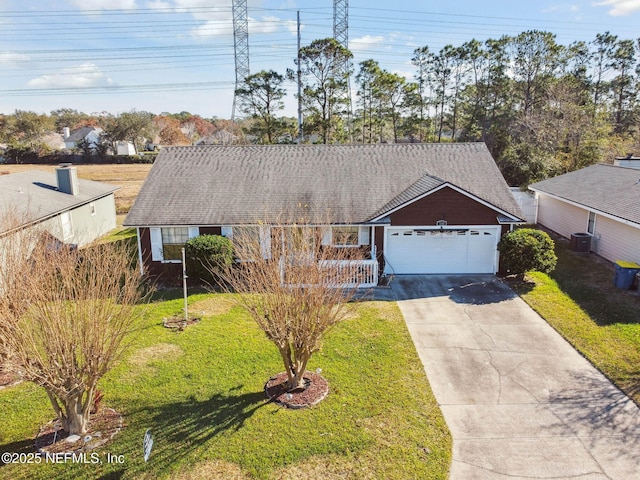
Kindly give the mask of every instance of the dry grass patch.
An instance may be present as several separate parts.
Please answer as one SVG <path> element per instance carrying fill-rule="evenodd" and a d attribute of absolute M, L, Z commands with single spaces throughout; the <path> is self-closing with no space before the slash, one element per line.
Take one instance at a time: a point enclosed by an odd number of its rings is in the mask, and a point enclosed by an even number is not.
<path fill-rule="evenodd" d="M 193 468 L 180 472 L 171 476 L 170 480 L 248 480 L 254 478 L 247 474 L 236 464 L 220 460 L 210 460 L 196 464 Z"/>
<path fill-rule="evenodd" d="M 282 480 L 315 479 L 333 480 L 344 479 L 364 480 L 380 478 L 375 473 L 368 468 L 366 464 L 361 461 L 353 459 L 349 459 L 336 455 L 322 456 L 313 457 L 305 461 L 280 469 L 273 474 L 270 478 Z"/>
<path fill-rule="evenodd" d="M 189 310 L 195 314 L 199 314 L 203 316 L 217 316 L 229 313 L 233 307 L 237 305 L 237 302 L 227 296 L 223 297 L 216 295 L 214 295 L 209 298 L 195 302 L 189 305 Z"/>
<path fill-rule="evenodd" d="M 128 361 L 134 368 L 131 369 L 131 376 L 139 376 L 146 373 L 152 373 L 154 369 L 152 364 L 158 362 L 171 362 L 183 356 L 184 352 L 180 346 L 168 343 L 160 343 L 137 350 L 131 356 Z"/>

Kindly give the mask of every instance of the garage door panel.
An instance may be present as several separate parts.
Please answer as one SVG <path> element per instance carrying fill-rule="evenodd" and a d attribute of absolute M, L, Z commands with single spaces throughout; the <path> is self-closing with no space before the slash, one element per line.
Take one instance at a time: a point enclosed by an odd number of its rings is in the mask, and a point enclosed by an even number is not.
<path fill-rule="evenodd" d="M 446 229 L 410 228 L 391 227 L 387 229 L 385 251 L 385 273 L 408 274 L 433 273 L 494 273 L 495 253 L 497 241 L 497 227 Z"/>

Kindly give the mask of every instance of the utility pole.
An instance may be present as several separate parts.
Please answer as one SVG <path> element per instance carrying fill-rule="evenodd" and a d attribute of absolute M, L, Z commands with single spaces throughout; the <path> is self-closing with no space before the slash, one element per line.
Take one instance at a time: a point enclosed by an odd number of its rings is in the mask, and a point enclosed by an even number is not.
<path fill-rule="evenodd" d="M 235 86 L 231 120 L 235 122 L 237 98 L 235 91 L 241 87 L 248 76 L 250 75 L 249 62 L 248 27 L 247 6 L 247 0 L 232 0 L 232 12 L 233 18 L 234 40 L 235 68 Z"/>

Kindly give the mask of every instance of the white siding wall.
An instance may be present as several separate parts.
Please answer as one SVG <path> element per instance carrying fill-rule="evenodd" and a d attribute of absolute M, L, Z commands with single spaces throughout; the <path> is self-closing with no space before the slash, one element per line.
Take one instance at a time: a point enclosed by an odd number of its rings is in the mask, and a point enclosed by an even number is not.
<path fill-rule="evenodd" d="M 68 242 L 76 244 L 81 247 L 86 245 L 106 234 L 111 230 L 116 228 L 116 210 L 114 193 L 93 202 L 94 207 L 93 214 L 90 204 L 85 204 L 71 211 L 72 224 L 74 236 Z"/>
<path fill-rule="evenodd" d="M 594 238 L 592 242 L 592 251 L 611 261 L 624 260 L 640 263 L 640 229 L 629 226 L 600 215 L 596 215 Z M 586 232 L 588 221 L 588 210 L 577 207 L 541 194 L 539 198 L 538 223 L 543 226 L 569 239 L 572 233 Z"/>
<path fill-rule="evenodd" d="M 541 194 L 538 200 L 538 223 L 543 226 L 569 239 L 573 233 L 583 233 L 587 231 L 588 219 L 588 211 Z"/>
<path fill-rule="evenodd" d="M 619 260 L 632 261 L 640 264 L 640 229 L 632 227 L 602 216 L 596 215 L 595 235 L 597 249 L 597 253 L 601 256 L 613 262 Z"/>

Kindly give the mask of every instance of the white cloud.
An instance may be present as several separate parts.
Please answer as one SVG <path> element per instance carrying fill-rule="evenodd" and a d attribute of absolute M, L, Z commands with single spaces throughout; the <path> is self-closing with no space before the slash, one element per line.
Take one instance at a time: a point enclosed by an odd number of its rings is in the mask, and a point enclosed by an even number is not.
<path fill-rule="evenodd" d="M 231 15 L 227 16 L 229 17 L 218 19 L 208 20 L 198 27 L 191 30 L 191 35 L 197 37 L 207 37 L 221 35 L 233 34 L 233 27 Z"/>
<path fill-rule="evenodd" d="M 359 52 L 369 50 L 381 44 L 385 40 L 383 36 L 377 36 L 365 35 L 365 36 L 351 40 L 349 42 L 349 49 L 353 52 Z"/>
<path fill-rule="evenodd" d="M 280 18 L 273 16 L 266 16 L 259 20 L 252 18 L 248 18 L 248 26 L 250 34 L 271 33 L 278 31 L 280 24 Z"/>
<path fill-rule="evenodd" d="M 136 0 L 93 0 L 89 1 L 83 0 L 72 0 L 71 4 L 75 6 L 80 10 L 105 10 L 128 9 L 136 8 Z"/>
<path fill-rule="evenodd" d="M 174 6 L 170 3 L 165 1 L 160 0 L 157 0 L 153 1 L 147 2 L 146 7 L 152 9 L 159 9 L 164 10 L 172 8 Z"/>
<path fill-rule="evenodd" d="M 597 6 L 608 6 L 612 7 L 608 12 L 609 15 L 616 16 L 624 16 L 629 15 L 640 9 L 640 0 L 603 0 L 605 1 L 593 2 L 592 5 Z"/>
<path fill-rule="evenodd" d="M 18 54 L 10 52 L 0 52 L 0 65 L 9 66 L 19 66 L 19 64 L 23 64 L 29 61 L 30 57 L 26 55 L 22 54 Z"/>
<path fill-rule="evenodd" d="M 113 81 L 93 63 L 85 63 L 75 67 L 66 68 L 58 73 L 45 75 L 33 79 L 28 82 L 28 86 L 38 88 L 81 88 L 112 85 Z"/>

